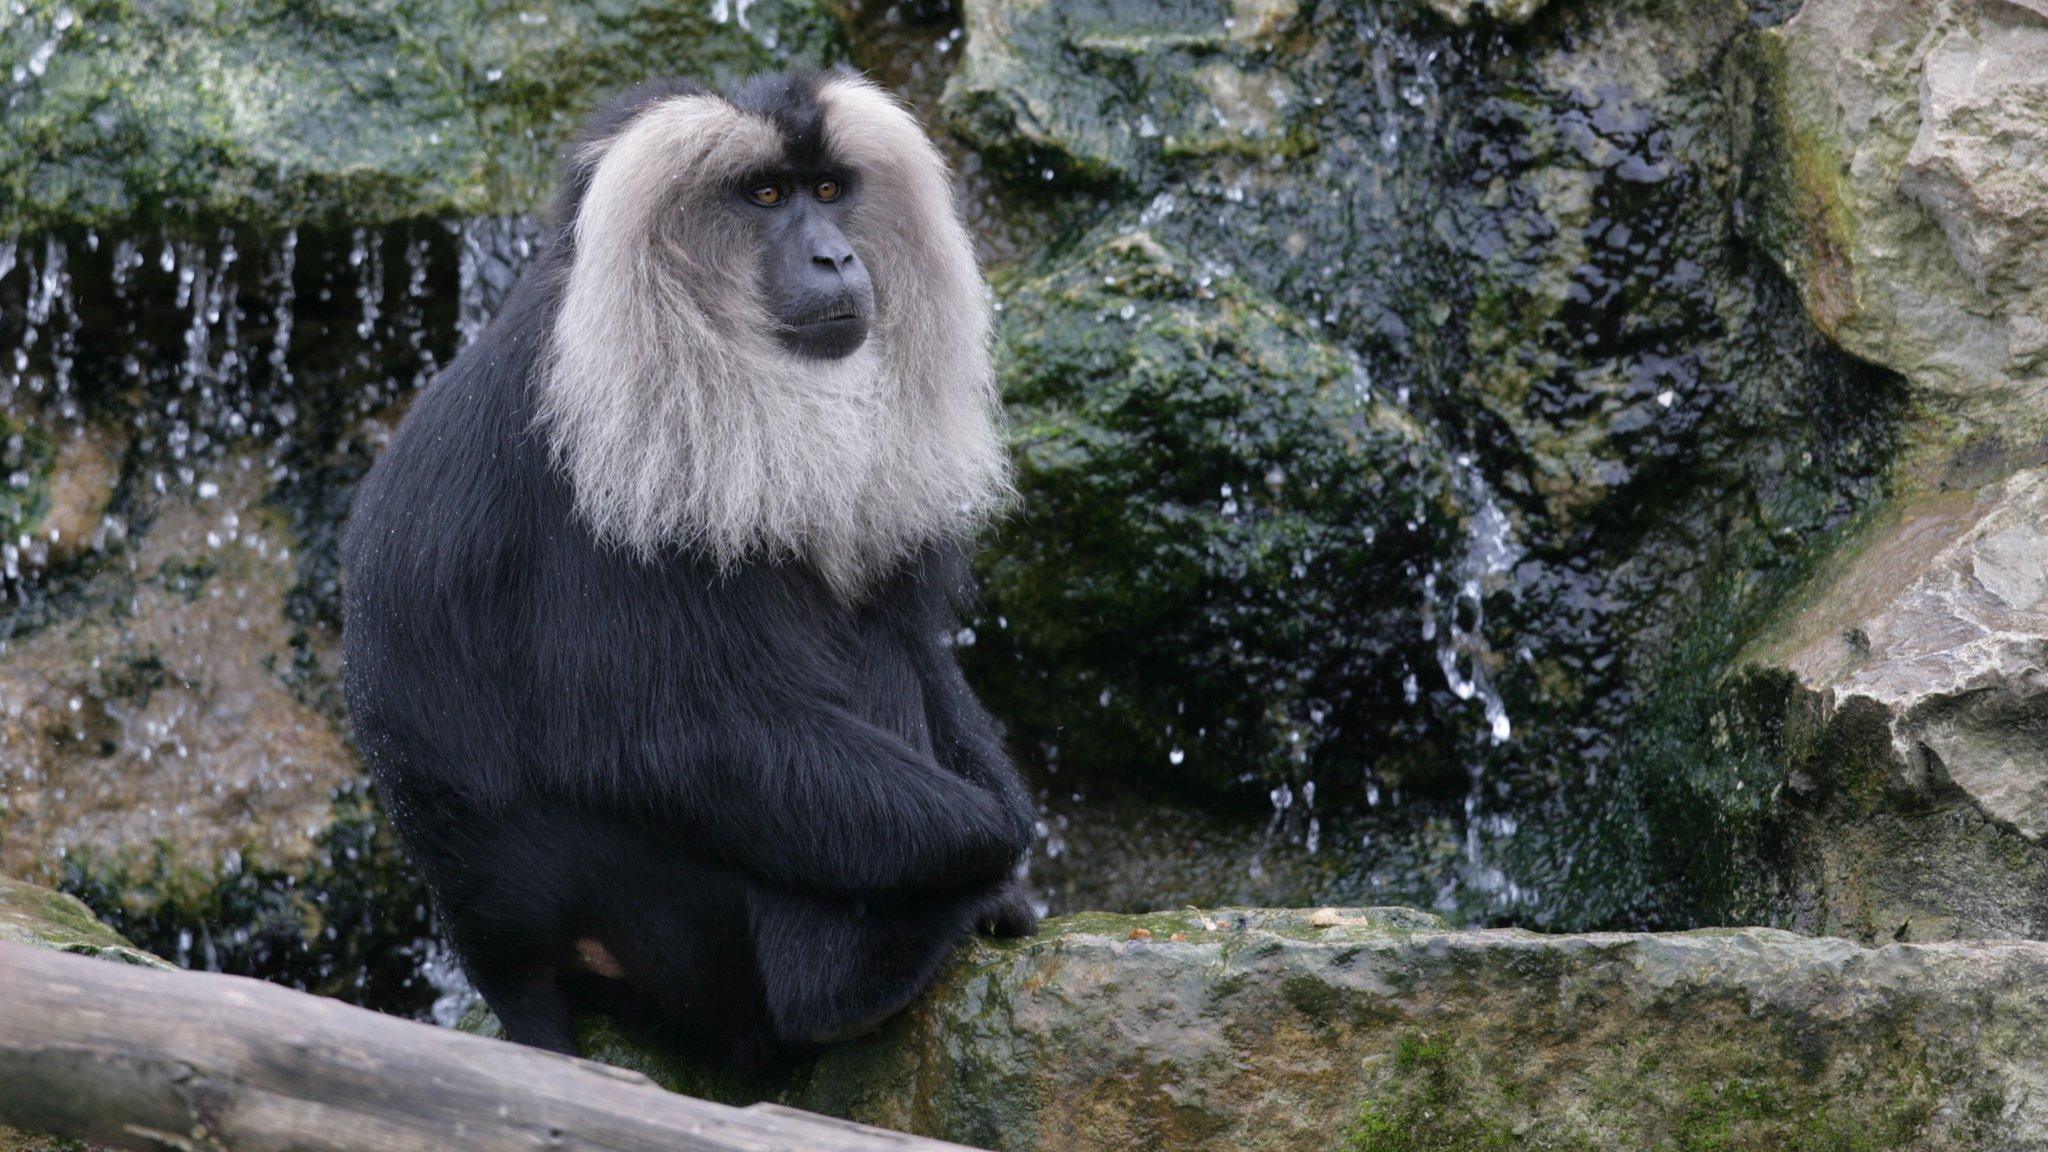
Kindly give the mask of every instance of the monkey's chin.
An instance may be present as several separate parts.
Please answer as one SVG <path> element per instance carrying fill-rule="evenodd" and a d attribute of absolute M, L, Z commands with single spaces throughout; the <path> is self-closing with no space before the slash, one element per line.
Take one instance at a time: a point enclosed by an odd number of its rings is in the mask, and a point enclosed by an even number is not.
<path fill-rule="evenodd" d="M 819 360 L 839 360 L 851 355 L 862 347 L 868 336 L 869 324 L 864 317 L 850 316 L 783 328 L 778 333 L 784 348 L 803 358 Z"/>

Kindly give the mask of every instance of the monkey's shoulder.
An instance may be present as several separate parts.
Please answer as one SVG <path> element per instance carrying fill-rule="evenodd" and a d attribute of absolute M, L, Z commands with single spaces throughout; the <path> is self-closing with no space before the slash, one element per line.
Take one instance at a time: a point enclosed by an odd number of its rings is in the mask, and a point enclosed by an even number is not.
<path fill-rule="evenodd" d="M 512 562 L 531 546 L 525 539 L 543 519 L 549 481 L 544 453 L 526 434 L 516 401 L 495 383 L 450 369 L 420 394 L 355 493 L 343 546 L 344 563 L 354 580 L 386 575 L 395 579 L 448 578 L 471 561 L 496 564 Z"/>

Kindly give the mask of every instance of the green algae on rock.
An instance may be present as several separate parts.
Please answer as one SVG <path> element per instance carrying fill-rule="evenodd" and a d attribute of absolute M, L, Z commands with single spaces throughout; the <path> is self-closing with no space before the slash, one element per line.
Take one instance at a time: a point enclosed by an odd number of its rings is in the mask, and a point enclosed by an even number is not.
<path fill-rule="evenodd" d="M 1514 930 L 1449 931 L 1435 918 L 1401 909 L 1223 910 L 1057 919 L 1032 941 L 970 943 L 930 995 L 878 1031 L 794 1068 L 749 1079 L 713 1071 L 597 1024 L 584 1034 L 587 1054 L 647 1073 L 671 1088 L 743 1103 L 764 1099 L 996 1150 L 1084 1152 L 1317 1149 L 1370 1152 L 1452 1149 L 1961 1149 L 2029 1147 L 2048 1138 L 2048 1109 L 2030 1087 L 2048 1068 L 2034 1036 L 2048 1024 L 2048 944 L 1861 945 L 1764 929 L 1547 937 Z"/>
<path fill-rule="evenodd" d="M 0 71 L 14 73 L 6 98 L 8 127 L 0 141 L 0 235 L 79 226 L 136 230 L 169 222 L 264 227 L 383 224 L 406 219 L 535 211 L 552 185 L 555 152 L 594 102 L 643 79 L 690 71 L 720 84 L 761 69 L 834 60 L 841 51 L 837 23 L 806 0 L 760 0 L 736 5 L 534 0 L 285 3 L 280 0 L 143 4 L 120 0 L 29 0 L 0 32 Z"/>
<path fill-rule="evenodd" d="M 949 122 L 984 153 L 1033 180 L 1097 183 L 1130 180 L 1158 159 L 1227 155 L 1282 158 L 1309 146 L 1294 128 L 1306 99 L 1285 73 L 1268 66 L 1281 41 L 1300 13 L 1293 0 L 1245 0 L 1229 3 L 1170 0 L 1142 9 L 1105 0 L 1055 4 L 987 0 L 963 5 L 967 52 L 944 92 Z"/>
<path fill-rule="evenodd" d="M 133 946 L 127 939 L 94 917 L 93 912 L 75 897 L 18 880 L 0 877 L 0 940 L 148 966 L 171 967 L 166 962 Z"/>

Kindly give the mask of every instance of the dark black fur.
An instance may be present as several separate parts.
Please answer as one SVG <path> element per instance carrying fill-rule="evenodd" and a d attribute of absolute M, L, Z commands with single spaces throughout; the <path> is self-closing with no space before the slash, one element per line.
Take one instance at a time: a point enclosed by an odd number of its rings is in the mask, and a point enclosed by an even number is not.
<path fill-rule="evenodd" d="M 646 563 L 598 545 L 571 511 L 573 498 L 533 426 L 536 363 L 560 302 L 573 240 L 564 226 L 487 332 L 423 392 L 357 496 L 346 540 L 345 680 L 353 726 L 394 820 L 468 972 L 516 1041 L 570 1051 L 579 938 L 597 939 L 616 957 L 633 997 L 658 1019 L 739 1059 L 757 1059 L 860 1030 L 920 993 L 960 936 L 976 927 L 1028 933 L 1033 918 L 1011 874 L 1029 840 L 1034 809 L 945 641 L 965 579 L 958 550 L 938 547 L 908 561 L 859 608 L 844 607 L 802 563 L 760 564 L 724 573 L 687 551 Z M 692 88 L 651 86 L 592 122 L 598 137 L 613 131 L 638 103 Z M 566 174 L 561 221 L 572 219 L 587 173 Z M 802 108 L 785 108 L 777 120 L 805 124 Z"/>

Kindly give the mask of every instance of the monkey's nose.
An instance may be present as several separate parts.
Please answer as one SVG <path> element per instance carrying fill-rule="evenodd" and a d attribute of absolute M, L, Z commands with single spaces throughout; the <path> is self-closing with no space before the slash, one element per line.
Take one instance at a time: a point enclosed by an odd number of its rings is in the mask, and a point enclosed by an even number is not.
<path fill-rule="evenodd" d="M 837 271 L 848 269 L 857 263 L 857 257 L 849 245 L 837 244 L 818 249 L 813 256 L 813 263 L 820 267 Z"/>

